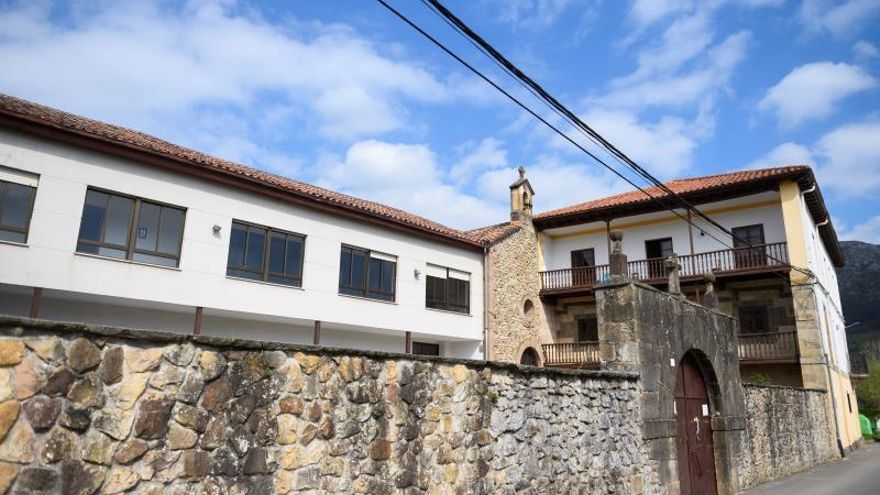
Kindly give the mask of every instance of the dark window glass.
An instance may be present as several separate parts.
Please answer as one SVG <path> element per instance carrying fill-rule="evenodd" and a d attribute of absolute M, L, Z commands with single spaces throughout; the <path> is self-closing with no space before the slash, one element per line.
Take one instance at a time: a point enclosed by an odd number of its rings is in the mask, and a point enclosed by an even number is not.
<path fill-rule="evenodd" d="M 592 317 L 579 318 L 577 321 L 578 333 L 578 342 L 596 342 L 599 340 L 597 318 L 594 316 Z"/>
<path fill-rule="evenodd" d="M 734 239 L 735 257 L 735 266 L 738 268 L 748 268 L 766 265 L 768 260 L 765 255 L 765 251 L 764 247 L 765 241 L 763 227 L 762 223 L 754 225 L 732 228 L 732 234 Z"/>
<path fill-rule="evenodd" d="M 184 209 L 160 204 L 136 198 L 89 189 L 87 193 L 82 216 L 77 249 L 80 252 L 167 266 L 177 266 L 179 261 L 181 235 L 184 219 Z"/>
<path fill-rule="evenodd" d="M 572 268 L 587 267 L 595 266 L 595 257 L 593 248 L 571 251 L 571 264 Z"/>
<path fill-rule="evenodd" d="M 228 267 L 237 267 L 243 265 L 246 246 L 247 232 L 247 227 L 237 223 L 233 223 L 230 238 L 230 245 L 228 263 Z"/>
<path fill-rule="evenodd" d="M 250 227 L 248 231 L 247 249 L 245 259 L 245 269 L 261 272 L 263 271 L 263 263 L 265 251 L 265 230 L 257 228 Z"/>
<path fill-rule="evenodd" d="M 302 272 L 304 237 L 298 234 L 246 224 L 235 221 L 232 226 L 227 271 L 226 275 L 299 287 L 302 283 L 301 276 Z"/>
<path fill-rule="evenodd" d="M 738 309 L 740 323 L 741 333 L 766 333 L 770 332 L 769 323 L 768 308 L 764 306 L 740 306 Z"/>
<path fill-rule="evenodd" d="M 3 240 L 22 243 L 26 242 L 36 189 L 32 187 L 0 180 L 0 240 Z"/>
<path fill-rule="evenodd" d="M 447 276 L 444 278 L 439 276 L 429 275 L 426 278 L 426 307 L 436 309 L 440 309 L 465 313 L 469 313 L 469 309 L 470 285 L 469 281 L 450 277 L 449 274 L 449 269 L 446 269 Z"/>
<path fill-rule="evenodd" d="M 440 354 L 440 348 L 439 344 L 420 342 L 412 341 L 412 354 L 439 356 Z"/>
<path fill-rule="evenodd" d="M 339 290 L 341 294 L 352 295 L 389 301 L 394 301 L 395 295 L 396 262 L 377 258 L 372 258 L 369 251 L 347 246 L 341 247 Z"/>

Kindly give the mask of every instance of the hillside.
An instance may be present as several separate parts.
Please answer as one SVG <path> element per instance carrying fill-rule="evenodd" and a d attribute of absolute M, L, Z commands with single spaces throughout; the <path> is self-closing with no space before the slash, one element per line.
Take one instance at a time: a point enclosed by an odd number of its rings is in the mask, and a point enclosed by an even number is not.
<path fill-rule="evenodd" d="M 862 322 L 848 331 L 848 338 L 850 342 L 850 351 L 865 347 L 877 347 L 880 342 L 880 245 L 856 241 L 842 241 L 841 245 L 846 259 L 846 265 L 837 271 L 843 309 L 847 324 Z M 875 341 L 872 346 L 868 341 Z"/>

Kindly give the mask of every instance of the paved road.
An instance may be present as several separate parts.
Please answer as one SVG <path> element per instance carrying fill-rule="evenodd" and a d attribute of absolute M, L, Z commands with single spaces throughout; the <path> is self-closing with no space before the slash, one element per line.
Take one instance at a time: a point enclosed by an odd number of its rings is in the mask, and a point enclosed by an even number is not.
<path fill-rule="evenodd" d="M 880 444 L 874 443 L 864 446 L 846 459 L 822 465 L 812 470 L 788 478 L 783 480 L 762 485 L 746 492 L 742 492 L 741 495 L 825 495 L 829 494 L 850 495 L 876 495 L 880 493 Z"/>

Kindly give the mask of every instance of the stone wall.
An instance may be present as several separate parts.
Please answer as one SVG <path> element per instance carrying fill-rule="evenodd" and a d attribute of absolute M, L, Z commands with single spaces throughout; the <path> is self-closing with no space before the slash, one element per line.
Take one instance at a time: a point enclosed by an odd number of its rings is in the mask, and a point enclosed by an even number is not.
<path fill-rule="evenodd" d="M 640 435 L 639 410 L 640 383 L 636 375 L 625 373 L 555 371 L 501 364 L 240 341 L 0 318 L 0 493 L 266 494 L 271 493 L 595 493 L 659 493 L 657 478 Z"/>
<path fill-rule="evenodd" d="M 800 472 L 837 457 L 832 420 L 827 414 L 827 400 L 825 391 L 775 386 L 744 385 L 746 409 L 749 413 L 747 417 L 747 430 L 738 472 L 742 489 Z"/>
<path fill-rule="evenodd" d="M 542 356 L 541 344 L 553 342 L 548 321 L 550 317 L 539 296 L 541 285 L 539 263 L 540 258 L 536 234 L 529 218 L 523 217 L 521 228 L 489 249 L 488 266 L 489 275 L 488 294 L 489 360 L 519 363 L 524 350 L 530 346 Z"/>

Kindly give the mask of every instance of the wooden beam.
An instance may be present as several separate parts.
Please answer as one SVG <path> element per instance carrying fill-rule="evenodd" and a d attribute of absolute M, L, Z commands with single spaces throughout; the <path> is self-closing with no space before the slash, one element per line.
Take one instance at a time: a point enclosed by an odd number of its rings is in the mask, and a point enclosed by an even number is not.
<path fill-rule="evenodd" d="M 315 320 L 314 325 L 313 345 L 320 345 L 321 322 L 320 320 Z"/>
<path fill-rule="evenodd" d="M 412 335 L 410 331 L 406 331 L 408 332 L 405 332 L 405 353 L 408 354 L 412 354 Z"/>
<path fill-rule="evenodd" d="M 194 324 L 193 333 L 195 335 L 199 335 L 201 334 L 203 315 L 203 307 L 199 306 L 200 307 L 196 307 Z"/>
<path fill-rule="evenodd" d="M 29 318 L 35 319 L 39 317 L 39 315 L 42 299 L 42 293 L 43 289 L 40 287 L 34 287 L 33 289 L 30 307 L 29 314 Z"/>

